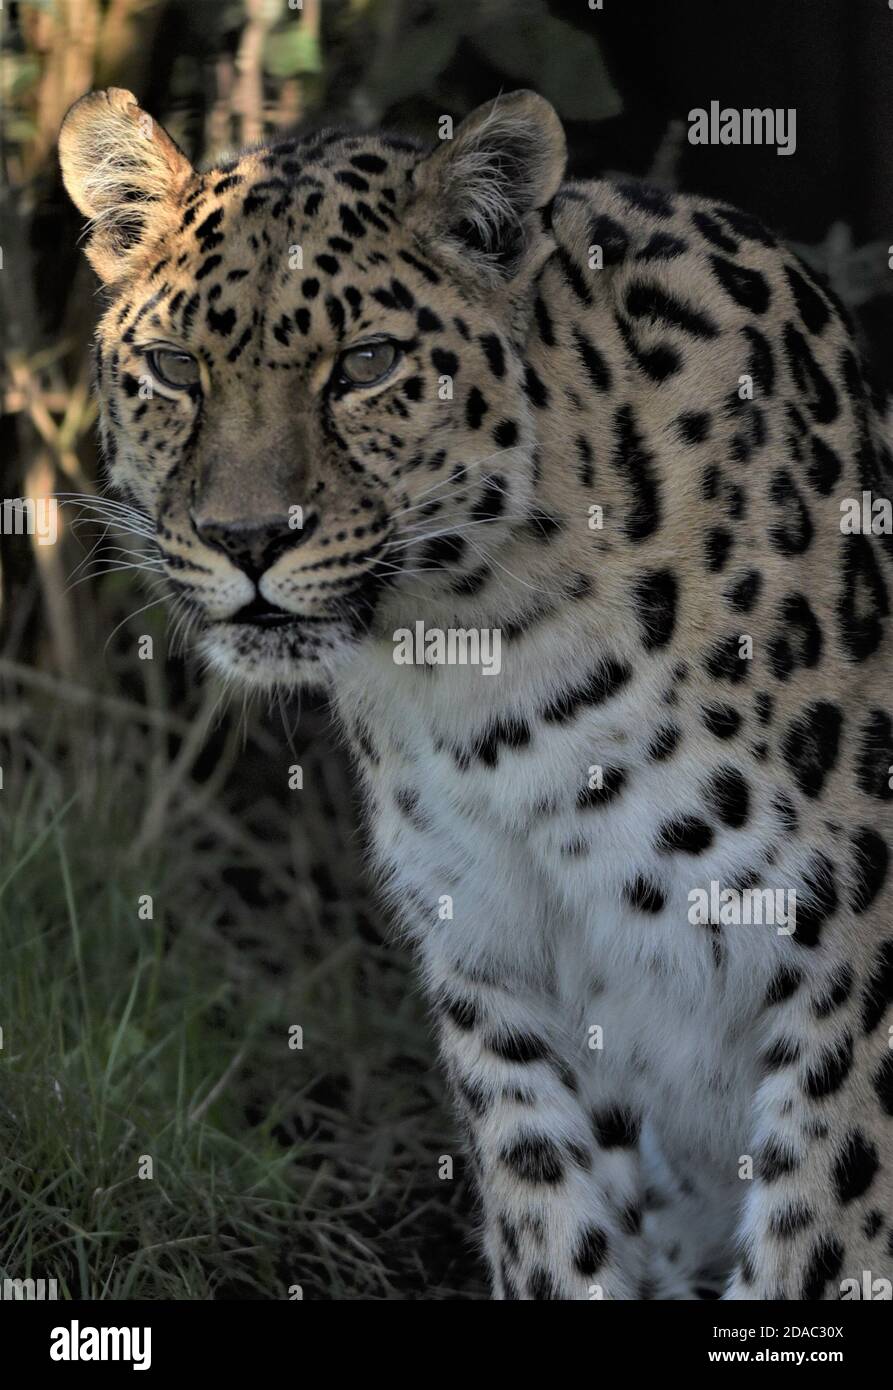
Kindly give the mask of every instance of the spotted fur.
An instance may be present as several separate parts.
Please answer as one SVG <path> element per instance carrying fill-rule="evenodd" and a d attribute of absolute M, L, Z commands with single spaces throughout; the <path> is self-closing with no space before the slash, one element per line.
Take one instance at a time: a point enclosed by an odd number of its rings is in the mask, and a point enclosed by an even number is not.
<path fill-rule="evenodd" d="M 483 108 L 433 154 L 401 138 L 333 133 L 265 146 L 199 174 L 126 92 L 90 95 L 69 113 L 60 143 L 66 184 L 94 227 L 87 251 L 109 290 L 96 348 L 103 439 L 113 482 L 151 522 L 156 550 L 205 656 L 220 670 L 260 686 L 325 684 L 357 757 L 380 880 L 418 953 L 484 1203 L 483 1240 L 497 1298 L 836 1299 L 845 1278 L 893 1278 L 893 931 L 891 921 L 890 537 L 841 533 L 841 499 L 889 493 L 890 462 L 841 305 L 765 228 L 739 210 L 630 183 L 566 183 L 561 127 L 548 105 L 523 92 Z M 429 629 L 499 628 L 503 670 L 394 664 L 392 634 L 422 618 Z M 690 893 L 710 886 L 795 890 L 797 930 L 690 920 Z M 372 334 L 399 344 L 397 366 L 376 386 L 348 390 L 338 376 L 339 353 Z M 201 377 L 192 390 L 144 392 L 149 347 L 160 340 L 194 356 Z"/>

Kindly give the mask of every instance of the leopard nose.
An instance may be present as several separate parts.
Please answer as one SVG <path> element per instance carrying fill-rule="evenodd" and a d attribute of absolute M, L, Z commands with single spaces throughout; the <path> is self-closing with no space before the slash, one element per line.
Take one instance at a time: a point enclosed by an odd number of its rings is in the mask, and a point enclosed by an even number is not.
<path fill-rule="evenodd" d="M 312 535 L 318 524 L 318 516 L 305 517 L 302 528 L 292 528 L 287 517 L 245 518 L 223 521 L 211 519 L 194 519 L 195 529 L 202 540 L 211 547 L 227 555 L 230 560 L 250 578 L 256 581 L 287 551 L 298 547 Z"/>

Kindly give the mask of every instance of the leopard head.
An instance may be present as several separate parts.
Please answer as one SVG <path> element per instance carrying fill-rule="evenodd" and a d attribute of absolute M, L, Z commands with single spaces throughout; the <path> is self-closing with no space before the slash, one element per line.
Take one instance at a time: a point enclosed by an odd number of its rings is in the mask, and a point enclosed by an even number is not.
<path fill-rule="evenodd" d="M 564 175 L 565 143 L 558 117 L 542 98 L 522 91 L 483 106 L 431 152 L 403 138 L 330 132 L 260 146 L 200 173 L 128 91 L 90 93 L 69 110 L 60 135 L 60 157 L 66 188 L 88 222 L 86 254 L 104 284 L 106 304 L 98 329 L 95 356 L 104 452 L 110 483 L 136 509 L 170 591 L 188 613 L 199 649 L 214 667 L 260 686 L 327 682 L 363 641 L 379 639 L 421 608 L 443 612 L 474 585 L 474 573 L 502 547 L 531 500 L 535 438 L 523 359 L 535 277 L 554 248 L 544 214 Z"/>

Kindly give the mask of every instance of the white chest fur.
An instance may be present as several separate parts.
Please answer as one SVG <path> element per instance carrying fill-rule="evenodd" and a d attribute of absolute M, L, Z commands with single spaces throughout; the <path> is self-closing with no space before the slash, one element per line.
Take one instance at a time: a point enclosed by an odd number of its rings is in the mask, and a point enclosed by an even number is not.
<path fill-rule="evenodd" d="M 338 705 L 347 728 L 366 727 L 376 760 L 363 759 L 373 840 L 411 933 L 431 952 L 435 941 L 458 961 L 493 965 L 506 974 L 559 992 L 570 1017 L 589 1010 L 594 980 L 629 1009 L 660 1019 L 677 1036 L 694 1020 L 693 1052 L 701 1029 L 705 1051 L 715 1051 L 723 1035 L 747 1030 L 773 971 L 791 948 L 790 938 L 771 924 L 742 924 L 724 934 L 722 968 L 717 970 L 718 933 L 690 921 L 691 893 L 761 870 L 775 829 L 770 813 L 754 800 L 747 828 L 726 834 L 719 825 L 705 853 L 666 855 L 658 847 L 660 825 L 697 805 L 703 764 L 694 741 L 683 740 L 670 763 L 652 757 L 655 735 L 669 720 L 658 682 L 631 678 L 602 703 L 556 706 L 556 658 L 545 664 L 536 652 L 509 659 L 498 680 L 467 668 L 409 669 L 392 664 L 389 649 L 372 647 L 339 685 Z M 586 678 L 587 662 L 565 647 L 559 690 L 574 692 Z M 653 884 L 654 896 L 645 914 L 629 904 L 630 887 Z"/>

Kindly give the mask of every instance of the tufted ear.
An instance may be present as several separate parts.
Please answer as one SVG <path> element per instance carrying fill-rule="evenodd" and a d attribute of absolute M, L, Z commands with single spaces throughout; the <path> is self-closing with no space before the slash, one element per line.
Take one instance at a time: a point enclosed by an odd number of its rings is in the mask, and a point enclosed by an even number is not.
<path fill-rule="evenodd" d="M 566 144 L 562 124 L 550 103 L 531 91 L 521 91 L 497 98 L 477 109 L 462 123 L 452 139 L 445 141 L 414 169 L 415 202 L 410 215 L 427 241 L 434 236 L 443 254 L 498 281 L 507 281 L 538 266 L 552 245 L 542 230 L 540 211 L 551 201 L 561 184 L 566 164 Z"/>
<path fill-rule="evenodd" d="M 79 210 L 92 221 L 86 255 L 103 281 L 117 281 L 130 272 L 179 220 L 178 197 L 193 174 L 190 162 L 162 127 L 140 108 L 134 96 L 124 89 L 112 88 L 85 95 L 68 110 L 59 137 L 60 162 L 66 189 Z"/>

